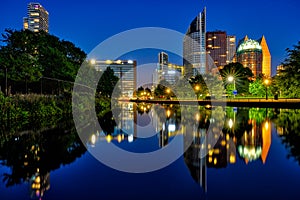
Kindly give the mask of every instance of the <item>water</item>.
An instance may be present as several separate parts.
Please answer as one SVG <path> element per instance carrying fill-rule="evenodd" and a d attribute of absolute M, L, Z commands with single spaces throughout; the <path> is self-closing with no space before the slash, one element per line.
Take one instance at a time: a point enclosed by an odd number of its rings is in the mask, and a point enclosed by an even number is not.
<path fill-rule="evenodd" d="M 121 109 L 112 113 L 108 113 L 100 119 L 101 130 L 96 127 L 79 137 L 72 122 L 68 121 L 60 122 L 50 128 L 37 131 L 14 131 L 2 130 L 0 137 L 0 199 L 155 199 L 256 199 L 298 199 L 299 193 L 298 185 L 300 176 L 300 110 L 274 109 L 203 107 L 184 106 L 180 107 L 173 105 L 122 104 Z M 156 171 L 145 173 L 127 173 L 113 169 L 98 161 L 92 154 L 100 150 L 106 150 L 106 145 L 113 144 L 122 150 L 138 153 L 143 153 L 159 151 L 175 143 L 179 152 L 186 149 L 185 153 L 168 166 Z M 132 162 L 133 166 L 152 167 L 145 162 Z M 120 167 L 126 164 L 126 157 L 118 163 Z"/>

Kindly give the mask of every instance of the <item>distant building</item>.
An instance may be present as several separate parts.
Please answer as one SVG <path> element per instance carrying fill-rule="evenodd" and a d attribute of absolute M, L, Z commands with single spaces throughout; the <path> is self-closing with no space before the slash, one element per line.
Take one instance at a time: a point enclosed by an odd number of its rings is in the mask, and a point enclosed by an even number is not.
<path fill-rule="evenodd" d="M 37 3 L 29 3 L 27 6 L 27 17 L 24 17 L 23 20 L 23 29 L 25 30 L 29 30 L 34 32 L 38 32 L 42 30 L 42 31 L 49 32 L 49 14 L 48 12 L 41 4 Z"/>
<path fill-rule="evenodd" d="M 262 73 L 268 77 L 271 77 L 271 56 L 266 40 L 264 36 L 261 36 L 263 37 L 258 40 L 258 41 L 260 44 L 262 48 L 262 57 L 263 55 L 262 62 Z"/>
<path fill-rule="evenodd" d="M 115 61 L 109 60 L 103 61 L 95 60 L 91 60 L 91 64 L 95 67 L 96 71 L 104 72 L 107 68 L 108 67 L 109 67 L 114 71 L 114 75 L 118 77 L 119 79 L 118 86 L 120 87 L 121 95 L 122 97 L 126 97 L 130 98 L 133 97 L 134 91 L 136 90 L 137 86 L 137 73 L 136 69 L 137 63 L 136 61 L 128 60 L 121 60 Z"/>
<path fill-rule="evenodd" d="M 284 70 L 284 66 L 283 65 L 279 65 L 278 67 L 277 65 L 276 71 L 276 75 L 280 75 L 281 71 Z"/>
<path fill-rule="evenodd" d="M 206 67 L 206 8 L 204 8 L 202 12 L 192 21 L 185 35 L 183 43 L 183 54 L 184 58 L 183 61 L 185 69 L 185 75 L 188 77 L 198 74 L 204 74 L 207 72 Z"/>
<path fill-rule="evenodd" d="M 158 62 L 157 69 L 154 71 L 153 76 L 153 81 L 154 85 L 156 85 L 160 83 L 160 81 L 164 80 L 171 84 L 174 84 L 178 78 L 182 77 L 184 73 L 184 68 L 185 67 L 174 64 L 169 63 L 168 58 L 168 54 L 164 52 L 160 52 L 158 55 Z"/>
<path fill-rule="evenodd" d="M 231 34 L 231 36 L 227 35 L 227 58 L 226 63 L 228 64 L 234 62 L 235 62 L 236 46 L 236 36 L 232 36 Z"/>
<path fill-rule="evenodd" d="M 158 66 L 159 64 L 158 69 L 161 70 L 166 67 L 167 67 L 168 63 L 169 63 L 168 54 L 164 52 L 160 52 L 158 55 L 158 61 L 159 59 Z"/>
<path fill-rule="evenodd" d="M 252 71 L 255 77 L 256 76 L 260 74 L 263 74 L 268 77 L 272 76 L 271 75 L 271 56 L 266 40 L 264 36 L 258 40 L 253 40 L 248 38 L 248 36 L 245 36 L 245 38 L 241 40 L 240 40 L 238 48 L 236 54 L 237 58 L 237 62 L 240 62 L 245 67 L 249 67 Z"/>
<path fill-rule="evenodd" d="M 244 67 L 249 67 L 252 71 L 255 77 L 256 76 L 262 73 L 262 48 L 260 44 L 257 41 L 249 39 L 246 36 L 244 42 L 241 42 L 237 50 L 237 62 L 241 63 Z"/>
<path fill-rule="evenodd" d="M 224 67 L 227 63 L 227 35 L 225 31 L 216 31 L 212 32 L 207 32 L 206 35 L 206 49 L 207 53 L 212 59 L 216 67 L 220 68 Z M 208 71 L 211 71 L 211 69 L 208 69 Z"/>

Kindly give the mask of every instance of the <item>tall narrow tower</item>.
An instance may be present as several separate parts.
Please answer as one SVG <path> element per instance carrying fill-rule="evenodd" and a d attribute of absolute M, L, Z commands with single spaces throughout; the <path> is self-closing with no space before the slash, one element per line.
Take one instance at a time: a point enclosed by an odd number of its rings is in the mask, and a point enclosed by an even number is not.
<path fill-rule="evenodd" d="M 29 29 L 28 30 L 35 32 L 38 32 L 42 30 L 46 32 L 49 32 L 49 18 L 48 20 L 49 15 L 48 11 L 39 3 L 29 3 L 27 6 L 27 17 L 24 17 L 23 20 L 23 29 L 25 30 Z"/>
<path fill-rule="evenodd" d="M 259 42 L 262 48 L 262 72 L 265 76 L 270 77 L 271 75 L 271 55 L 266 41 L 265 36 L 261 36 L 263 37 L 259 40 Z"/>
<path fill-rule="evenodd" d="M 204 8 L 202 12 L 192 21 L 185 35 L 183 43 L 183 56 L 184 54 L 183 62 L 185 69 L 186 76 L 189 77 L 198 74 L 205 74 L 206 72 L 206 8 Z"/>

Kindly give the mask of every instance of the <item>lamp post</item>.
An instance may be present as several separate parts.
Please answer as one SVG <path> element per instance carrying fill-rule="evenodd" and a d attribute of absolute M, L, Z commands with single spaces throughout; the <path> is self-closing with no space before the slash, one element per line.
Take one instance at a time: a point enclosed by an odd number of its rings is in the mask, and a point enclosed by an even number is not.
<path fill-rule="evenodd" d="M 233 90 L 234 94 L 234 98 L 235 97 L 236 87 L 235 79 L 231 74 L 228 78 L 228 79 L 229 82 L 233 82 L 234 90 L 233 88 L 234 92 Z"/>
<path fill-rule="evenodd" d="M 199 85 L 196 85 L 195 88 L 197 99 L 198 99 L 200 87 Z"/>
<path fill-rule="evenodd" d="M 266 86 L 266 100 L 268 100 L 268 87 L 270 83 L 270 80 L 269 79 L 265 79 L 264 82 L 264 83 Z"/>

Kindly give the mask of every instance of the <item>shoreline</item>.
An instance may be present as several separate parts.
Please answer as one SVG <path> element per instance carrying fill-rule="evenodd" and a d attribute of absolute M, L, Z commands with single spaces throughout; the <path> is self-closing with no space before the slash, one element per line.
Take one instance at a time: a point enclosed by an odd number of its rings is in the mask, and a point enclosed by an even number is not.
<path fill-rule="evenodd" d="M 281 99 L 277 100 L 271 99 L 265 100 L 267 99 L 253 99 L 249 98 L 251 99 L 223 99 L 201 100 L 179 100 L 181 101 L 175 100 L 161 100 L 157 99 L 149 100 L 134 99 L 126 100 L 118 100 L 121 101 L 127 101 L 131 102 L 140 103 L 171 104 L 176 104 L 191 105 L 197 103 L 200 105 L 224 106 L 237 107 L 249 107 L 270 108 L 287 108 L 300 109 L 300 99 Z"/>

